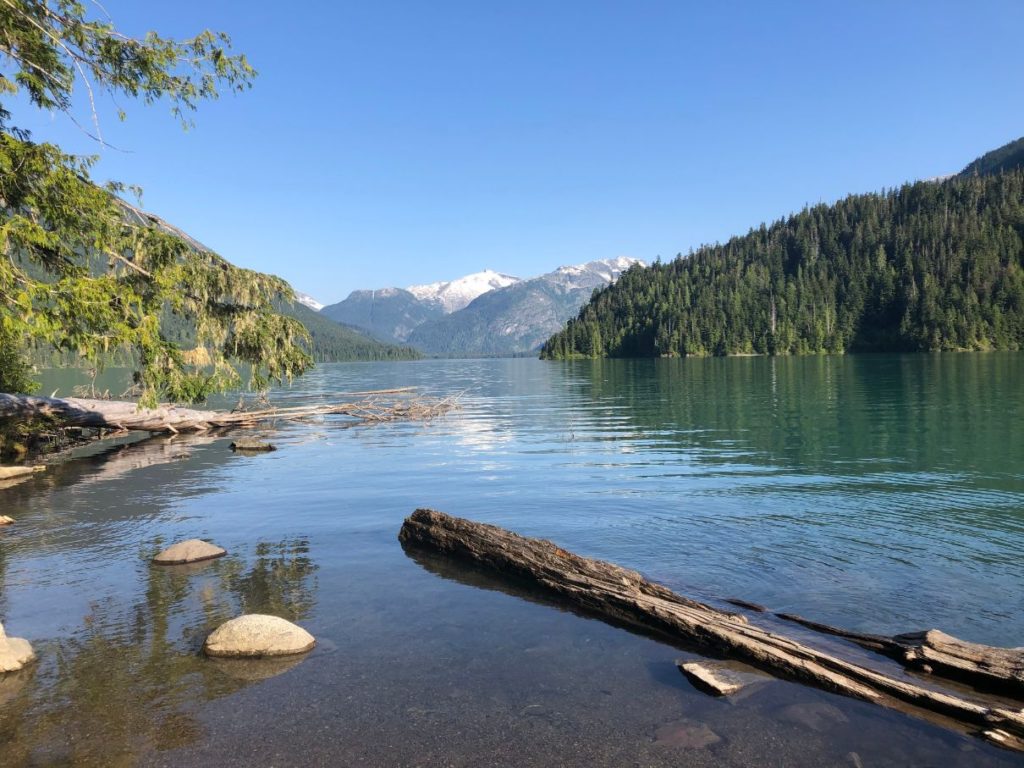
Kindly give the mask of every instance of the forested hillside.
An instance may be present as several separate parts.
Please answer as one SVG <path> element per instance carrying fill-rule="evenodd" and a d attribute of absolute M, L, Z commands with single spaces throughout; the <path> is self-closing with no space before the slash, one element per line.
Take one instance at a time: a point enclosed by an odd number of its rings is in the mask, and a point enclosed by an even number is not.
<path fill-rule="evenodd" d="M 408 360 L 422 358 L 420 352 L 410 347 L 385 343 L 372 338 L 360 331 L 335 322 L 304 305 L 297 302 L 278 308 L 282 313 L 297 318 L 310 332 L 312 342 L 309 351 L 316 362 L 360 361 L 383 360 Z"/>
<path fill-rule="evenodd" d="M 422 358 L 422 353 L 410 347 L 388 344 L 369 337 L 359 331 L 333 322 L 302 304 L 277 302 L 274 306 L 276 311 L 299 320 L 310 333 L 310 343 L 305 347 L 315 362 L 365 361 L 385 360 L 409 360 Z M 30 351 L 29 359 L 35 365 L 41 367 L 92 367 L 74 351 L 59 351 L 48 345 L 36 345 Z M 184 319 L 167 313 L 161 320 L 164 337 L 184 349 L 191 349 L 195 344 L 195 327 Z M 104 356 L 103 365 L 107 367 L 134 367 L 138 362 L 130 351 L 116 350 Z"/>
<path fill-rule="evenodd" d="M 1020 138 L 982 156 L 967 166 L 960 174 L 961 176 L 984 175 L 989 175 L 1017 168 L 1024 167 L 1024 137 Z"/>
<path fill-rule="evenodd" d="M 818 205 L 720 245 L 707 246 L 670 262 L 626 271 L 616 284 L 599 292 L 566 327 L 543 345 L 542 358 L 812 353 L 816 352 L 1017 349 L 1024 347 L 1024 178 L 1019 141 L 980 158 L 959 175 L 941 182 L 919 182 L 881 193 L 851 196 L 833 205 Z"/>

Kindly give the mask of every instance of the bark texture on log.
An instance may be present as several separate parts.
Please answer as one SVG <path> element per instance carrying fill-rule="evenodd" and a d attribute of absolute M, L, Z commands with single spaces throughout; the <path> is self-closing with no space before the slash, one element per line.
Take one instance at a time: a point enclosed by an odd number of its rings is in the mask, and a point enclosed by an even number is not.
<path fill-rule="evenodd" d="M 929 631 L 898 635 L 892 639 L 904 648 L 904 659 L 909 663 L 930 667 L 933 671 L 1011 691 L 1016 695 L 1024 694 L 1024 648 L 995 648 L 958 639 L 935 629 Z"/>
<path fill-rule="evenodd" d="M 945 715 L 980 732 L 995 743 L 1024 752 L 1024 712 L 1016 708 L 969 700 L 958 693 L 933 689 L 860 665 L 749 623 L 746 618 L 676 594 L 662 586 L 647 581 L 638 573 L 607 562 L 577 556 L 545 540 L 526 538 L 494 526 L 479 523 L 420 508 L 404 521 L 399 537 L 403 544 L 427 548 L 464 560 L 573 603 L 593 613 L 660 632 L 685 643 L 752 663 L 765 671 L 859 699 L 906 711 L 906 705 Z"/>
<path fill-rule="evenodd" d="M 54 398 L 0 393 L 0 419 L 22 420 L 41 419 L 52 420 L 64 426 L 175 433 L 180 432 L 202 432 L 217 428 L 248 426 L 277 419 L 292 420 L 324 415 L 342 415 L 365 422 L 431 418 L 455 407 L 452 400 L 426 400 L 406 397 L 383 399 L 379 395 L 406 392 L 406 390 L 392 390 L 387 392 L 365 393 L 368 397 L 357 402 L 280 408 L 243 412 L 204 411 L 164 404 L 152 409 L 141 408 L 135 402 L 76 398 Z"/>
<path fill-rule="evenodd" d="M 912 668 L 968 683 L 980 689 L 1009 694 L 1019 698 L 1024 696 L 1024 648 L 1000 648 L 961 640 L 936 629 L 898 635 L 890 637 L 852 632 L 788 613 L 776 613 L 778 617 L 823 633 L 844 638 L 864 648 L 886 655 Z"/>

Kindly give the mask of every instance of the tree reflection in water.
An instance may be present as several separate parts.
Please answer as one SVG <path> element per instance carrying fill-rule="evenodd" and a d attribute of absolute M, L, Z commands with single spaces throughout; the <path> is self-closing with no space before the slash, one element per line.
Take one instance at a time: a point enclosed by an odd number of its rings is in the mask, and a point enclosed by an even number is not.
<path fill-rule="evenodd" d="M 300 663 L 302 659 L 215 662 L 202 656 L 199 649 L 209 631 L 239 613 L 268 613 L 296 621 L 308 617 L 315 607 L 316 571 L 307 540 L 287 540 L 275 543 L 258 543 L 252 561 L 236 556 L 189 566 L 148 568 L 144 599 L 129 607 L 114 599 L 94 604 L 79 633 L 69 639 L 35 643 L 39 664 L 21 673 L 0 678 L 0 749 L 4 766 L 65 764 L 116 766 L 136 765 L 145 753 L 190 745 L 203 737 L 203 725 L 197 717 L 198 704 L 230 694 L 250 684 L 282 672 Z"/>

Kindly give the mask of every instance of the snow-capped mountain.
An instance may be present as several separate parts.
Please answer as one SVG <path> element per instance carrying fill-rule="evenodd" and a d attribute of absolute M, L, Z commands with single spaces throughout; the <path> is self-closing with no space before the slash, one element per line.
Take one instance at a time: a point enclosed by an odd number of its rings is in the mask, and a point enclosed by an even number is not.
<path fill-rule="evenodd" d="M 454 280 L 408 287 L 353 291 L 344 301 L 324 307 L 320 313 L 337 322 L 363 329 L 379 339 L 391 342 L 407 342 L 431 353 L 455 355 L 484 354 L 508 354 L 533 349 L 550 336 L 589 299 L 594 288 L 606 286 L 639 260 L 621 257 L 560 268 L 542 276 L 524 280 L 490 270 L 479 272 Z"/>
<path fill-rule="evenodd" d="M 537 348 L 579 311 L 580 307 L 589 300 L 594 290 L 612 284 L 629 266 L 643 263 L 627 256 L 578 265 L 561 267 L 547 274 L 482 294 L 463 309 L 449 314 L 429 319 L 415 328 L 407 338 L 408 343 L 428 353 L 453 356 L 500 355 L 528 352 Z"/>
<path fill-rule="evenodd" d="M 315 311 L 319 312 L 325 305 L 308 295 L 297 291 L 295 293 L 295 298 L 297 302 L 306 306 Z"/>
<path fill-rule="evenodd" d="M 581 288 L 588 288 L 592 289 L 603 284 L 609 284 L 617 280 L 621 273 L 635 264 L 644 264 L 640 260 L 629 257 L 619 257 L 611 259 L 599 260 L 579 265 L 569 266 L 563 266 L 539 278 L 553 285 L 562 286 L 567 292 Z"/>
<path fill-rule="evenodd" d="M 488 269 L 453 280 L 436 282 L 430 284 L 409 286 L 406 290 L 420 300 L 437 306 L 445 314 L 460 310 L 482 294 L 520 282 L 519 278 L 499 273 Z"/>

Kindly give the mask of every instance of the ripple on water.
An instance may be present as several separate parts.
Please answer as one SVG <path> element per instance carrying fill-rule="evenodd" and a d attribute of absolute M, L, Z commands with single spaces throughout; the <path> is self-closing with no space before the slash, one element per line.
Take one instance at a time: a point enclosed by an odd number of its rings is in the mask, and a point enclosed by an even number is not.
<path fill-rule="evenodd" d="M 677 649 L 473 583 L 465 575 L 433 573 L 406 557 L 395 540 L 400 521 L 415 507 L 430 506 L 554 540 L 567 548 L 627 565 L 684 592 L 711 599 L 737 596 L 851 629 L 890 633 L 936 626 L 973 640 L 1019 646 L 1024 635 L 1024 450 L 1013 414 L 1024 413 L 1021 355 L 946 356 L 543 363 L 531 359 L 322 366 L 274 398 L 283 405 L 329 401 L 333 393 L 419 384 L 429 394 L 463 393 L 461 410 L 429 423 L 350 428 L 333 418 L 279 427 L 276 454 L 233 457 L 224 438 L 176 440 L 159 451 L 182 450 L 173 462 L 134 462 L 127 451 L 56 470 L 2 497 L 17 526 L 2 532 L 0 616 L 44 649 L 39 672 L 0 714 L 11 764 L 68 761 L 99 764 L 103 747 L 138 762 L 245 763 L 258 751 L 281 763 L 296 762 L 295 743 L 312 763 L 471 764 L 485 753 L 496 763 L 761 765 L 767 753 L 792 766 L 840 764 L 856 751 L 865 764 L 1011 765 L 1020 761 L 959 736 L 862 705 L 828 699 L 849 721 L 819 734 L 779 715 L 785 707 L 821 696 L 779 682 L 741 705 L 725 706 L 695 693 L 674 671 Z M 211 625 L 241 610 L 287 614 L 333 647 L 258 685 L 222 674 L 193 653 Z M 153 571 L 146 559 L 164 543 L 199 536 L 227 547 L 230 556 L 188 575 Z M 657 742 L 657 733 L 691 721 L 705 723 L 721 740 L 684 754 Z"/>

